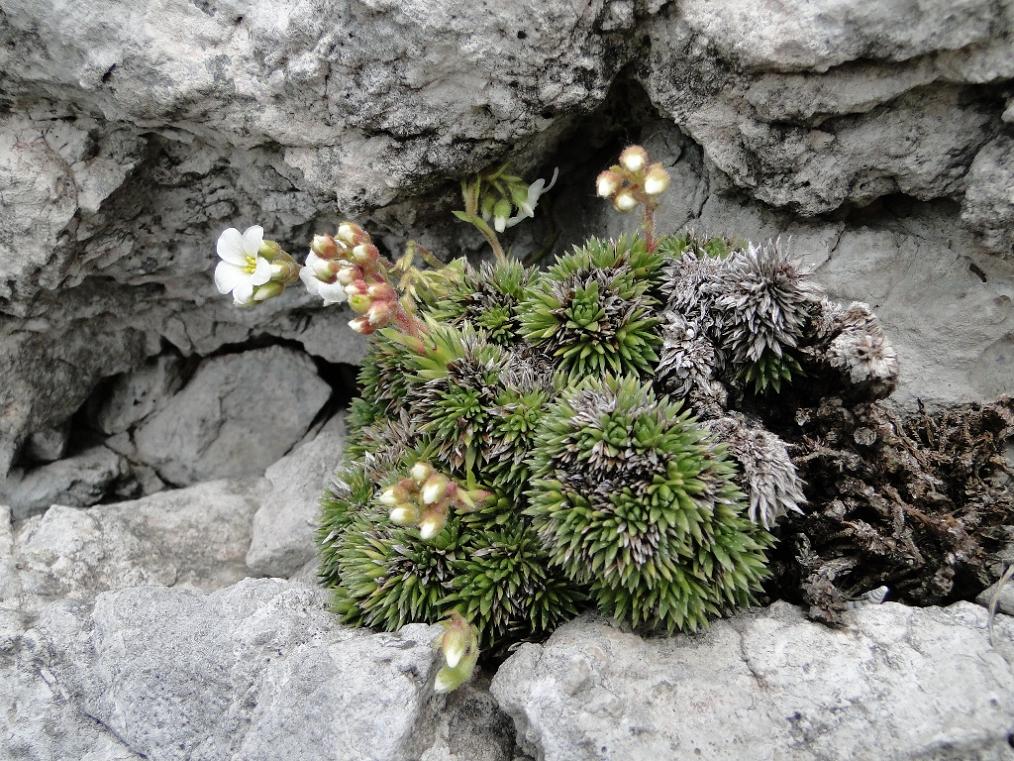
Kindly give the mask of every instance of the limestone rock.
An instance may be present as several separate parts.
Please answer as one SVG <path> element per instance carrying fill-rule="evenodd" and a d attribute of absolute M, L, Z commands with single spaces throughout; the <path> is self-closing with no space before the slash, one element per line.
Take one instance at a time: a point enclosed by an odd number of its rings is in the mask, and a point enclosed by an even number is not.
<path fill-rule="evenodd" d="M 492 681 L 492 693 L 517 724 L 520 741 L 544 761 L 597 759 L 652 760 L 661 758 L 812 759 L 903 758 L 963 761 L 969 759 L 1000 759 L 1009 754 L 1008 737 L 1014 718 L 1014 621 L 1003 616 L 996 622 L 997 648 L 988 645 L 985 609 L 967 602 L 941 608 L 911 608 L 892 603 L 857 607 L 847 629 L 835 630 L 806 620 L 800 610 L 783 602 L 716 623 L 704 634 L 645 639 L 618 630 L 600 620 L 586 618 L 564 625 L 543 645 L 525 644 L 502 666 Z"/>
<path fill-rule="evenodd" d="M 0 609 L 15 608 L 20 594 L 20 586 L 15 565 L 14 550 L 14 534 L 10 509 L 4 505 L 0 505 Z"/>
<path fill-rule="evenodd" d="M 374 634 L 366 630 L 342 628 L 326 608 L 326 595 L 318 589 L 279 580 L 249 580 L 207 595 L 194 590 L 141 587 L 101 594 L 92 605 L 50 606 L 24 641 L 72 705 L 120 738 L 134 753 L 155 761 L 239 758 L 250 761 L 286 758 L 394 761 L 416 759 L 427 741 L 425 727 L 430 721 L 436 627 L 410 624 L 397 633 Z"/>
<path fill-rule="evenodd" d="M 963 198 L 962 219 L 979 233 L 985 246 L 1006 256 L 1014 256 L 1014 137 L 1001 134 L 979 152 L 972 163 L 966 180 L 968 189 Z"/>
<path fill-rule="evenodd" d="M 77 507 L 84 507 L 96 504 L 112 491 L 117 483 L 128 475 L 128 465 L 123 457 L 105 446 L 97 446 L 86 450 L 75 456 L 28 470 L 15 469 L 0 487 L 0 497 L 10 504 L 15 518 L 19 519 L 44 511 L 51 505 L 60 504 Z"/>
<path fill-rule="evenodd" d="M 249 575 L 244 561 L 250 540 L 250 524 L 257 505 L 254 487 L 231 481 L 218 481 L 178 490 L 163 492 L 137 501 L 97 506 L 86 510 L 54 505 L 42 516 L 32 518 L 20 525 L 13 548 L 23 594 L 33 605 L 56 598 L 89 599 L 102 591 L 144 584 L 189 585 L 206 589 L 227 585 Z"/>
<path fill-rule="evenodd" d="M 266 467 L 282 457 L 304 434 L 330 394 L 329 387 L 319 376 L 313 363 L 307 356 L 281 346 L 206 359 L 183 389 L 137 428 L 134 438 L 138 460 L 152 466 L 164 480 L 174 484 L 189 484 L 212 478 L 261 474 Z"/>
<path fill-rule="evenodd" d="M 32 434 L 26 441 L 20 457 L 24 462 L 37 464 L 52 462 L 64 456 L 67 447 L 69 435 L 69 424 L 64 424 L 57 427 L 40 430 Z"/>
<path fill-rule="evenodd" d="M 976 597 L 976 602 L 988 608 L 996 594 L 997 600 L 996 611 L 1010 616 L 1014 616 L 1014 585 L 1009 581 L 1001 587 L 997 596 L 997 588 L 999 582 L 984 590 Z"/>
<path fill-rule="evenodd" d="M 260 498 L 261 504 L 254 517 L 251 543 L 246 562 L 253 572 L 269 576 L 290 577 L 315 556 L 314 534 L 320 499 L 326 485 L 333 476 L 341 455 L 345 436 L 343 423 L 326 428 L 311 441 L 302 445 L 267 469 L 265 476 L 270 485 Z"/>
<path fill-rule="evenodd" d="M 148 362 L 137 370 L 115 377 L 110 383 L 105 395 L 94 403 L 89 411 L 89 420 L 99 430 L 106 434 L 118 434 L 126 431 L 155 411 L 161 403 L 178 391 L 183 383 L 181 359 L 171 355 L 162 355 Z"/>

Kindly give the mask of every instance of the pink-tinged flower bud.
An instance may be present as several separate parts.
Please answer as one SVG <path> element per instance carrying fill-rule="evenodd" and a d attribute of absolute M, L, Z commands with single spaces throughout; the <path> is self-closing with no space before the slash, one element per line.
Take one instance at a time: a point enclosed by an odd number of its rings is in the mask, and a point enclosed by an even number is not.
<path fill-rule="evenodd" d="M 357 294 L 348 296 L 348 302 L 351 309 L 358 314 L 364 314 L 372 307 L 372 300 L 368 295 L 362 294 Z"/>
<path fill-rule="evenodd" d="M 333 282 L 336 273 L 340 265 L 337 261 L 324 259 L 315 254 L 311 254 L 306 260 L 305 266 L 309 267 L 313 273 L 315 277 L 324 282 Z"/>
<path fill-rule="evenodd" d="M 622 182 L 621 178 L 615 173 L 609 170 L 605 170 L 599 174 L 596 183 L 596 191 L 598 196 L 604 198 L 609 198 L 618 190 Z"/>
<path fill-rule="evenodd" d="M 659 195 L 665 191 L 669 186 L 670 182 L 670 176 L 660 163 L 654 163 L 649 168 L 646 174 L 643 187 L 646 194 L 653 196 Z"/>
<path fill-rule="evenodd" d="M 365 235 L 365 233 L 359 225 L 349 222 L 345 222 L 339 225 L 337 233 L 337 238 L 351 248 L 361 242 Z"/>
<path fill-rule="evenodd" d="M 425 542 L 433 538 L 443 529 L 447 521 L 447 514 L 446 509 L 439 509 L 439 506 L 431 506 L 423 511 L 419 524 L 420 536 Z"/>
<path fill-rule="evenodd" d="M 431 464 L 421 461 L 415 463 L 411 469 L 410 474 L 416 483 L 420 485 L 425 482 L 434 471 Z"/>
<path fill-rule="evenodd" d="M 420 521 L 419 511 L 417 507 L 408 503 L 404 503 L 396 506 L 390 511 L 389 518 L 395 525 L 404 526 L 414 525 Z"/>
<path fill-rule="evenodd" d="M 363 265 L 369 265 L 377 261 L 379 257 L 379 250 L 371 243 L 366 242 L 356 245 L 352 250 L 352 260 L 358 264 Z"/>
<path fill-rule="evenodd" d="M 350 328 L 356 332 L 365 335 L 371 334 L 375 332 L 375 328 L 369 324 L 369 322 L 366 317 L 359 317 L 352 320 L 348 323 Z"/>
<path fill-rule="evenodd" d="M 394 301 L 397 295 L 394 289 L 386 282 L 380 282 L 369 285 L 366 293 L 374 299 L 380 301 Z"/>
<path fill-rule="evenodd" d="M 617 210 L 622 212 L 626 212 L 631 210 L 637 206 L 638 202 L 635 196 L 630 191 L 622 191 L 614 198 L 614 205 Z"/>
<path fill-rule="evenodd" d="M 347 288 L 355 282 L 363 279 L 363 271 L 357 266 L 346 264 L 337 272 L 337 281 Z"/>
<path fill-rule="evenodd" d="M 381 504 L 390 507 L 406 502 L 410 496 L 406 489 L 398 484 L 394 484 L 382 491 L 378 498 Z"/>
<path fill-rule="evenodd" d="M 447 494 L 450 483 L 449 479 L 441 473 L 433 473 L 426 481 L 423 485 L 421 492 L 423 503 L 428 505 L 432 505 L 440 501 Z"/>
<path fill-rule="evenodd" d="M 367 283 L 363 280 L 356 280 L 345 286 L 345 292 L 350 298 L 357 295 L 366 296 L 368 292 L 368 288 Z"/>
<path fill-rule="evenodd" d="M 629 172 L 636 173 L 640 171 L 646 166 L 648 157 L 647 153 L 643 147 L 635 145 L 625 148 L 620 155 L 619 162 Z"/>
<path fill-rule="evenodd" d="M 336 259 L 340 251 L 333 237 L 329 235 L 315 235 L 311 245 L 311 250 L 323 259 Z"/>
<path fill-rule="evenodd" d="M 455 494 L 455 502 L 457 507 L 460 512 L 471 512 L 482 506 L 493 496 L 491 492 L 478 488 L 470 490 L 458 489 Z"/>
<path fill-rule="evenodd" d="M 383 327 L 390 323 L 394 313 L 394 309 L 389 301 L 374 301 L 367 313 L 367 317 L 371 325 L 378 328 Z"/>

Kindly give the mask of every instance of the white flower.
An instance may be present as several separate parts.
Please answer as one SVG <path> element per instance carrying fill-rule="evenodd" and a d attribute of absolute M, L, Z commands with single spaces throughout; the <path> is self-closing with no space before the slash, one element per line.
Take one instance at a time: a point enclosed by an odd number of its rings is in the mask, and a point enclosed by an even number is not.
<path fill-rule="evenodd" d="M 335 275 L 331 275 L 333 282 L 327 282 L 318 278 L 318 273 L 328 273 L 328 261 L 311 251 L 308 255 L 305 264 L 300 271 L 300 278 L 310 294 L 322 298 L 325 306 L 343 302 L 348 298 L 344 288 Z"/>
<path fill-rule="evenodd" d="M 506 228 L 512 227 L 526 219 L 534 217 L 534 211 L 541 196 L 553 188 L 558 177 L 558 168 L 556 168 L 548 185 L 544 179 L 539 179 L 529 185 L 526 201 L 520 204 L 518 214 L 506 220 L 504 227 Z"/>
<path fill-rule="evenodd" d="M 263 227 L 253 225 L 241 234 L 237 228 L 229 228 L 222 233 L 217 243 L 217 253 L 221 260 L 216 267 L 214 275 L 215 284 L 220 293 L 225 294 L 232 293 L 235 304 L 242 305 L 252 304 L 255 288 L 271 281 L 272 271 L 270 262 L 258 253 L 263 242 Z"/>

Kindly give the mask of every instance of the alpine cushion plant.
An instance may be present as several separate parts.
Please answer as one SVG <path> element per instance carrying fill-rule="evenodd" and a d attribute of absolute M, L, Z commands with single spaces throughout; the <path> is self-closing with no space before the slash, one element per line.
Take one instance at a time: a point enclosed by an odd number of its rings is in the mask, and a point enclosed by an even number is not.
<path fill-rule="evenodd" d="M 348 300 L 354 330 L 374 336 L 359 375 L 360 395 L 349 408 L 350 440 L 331 489 L 323 497 L 318 536 L 321 582 L 332 591 L 334 610 L 347 623 L 392 630 L 408 622 L 444 622 L 439 689 L 453 689 L 469 677 L 481 647 L 500 652 L 521 640 L 544 635 L 588 604 L 631 626 L 669 631 L 697 630 L 713 618 L 757 600 L 769 572 L 768 555 L 779 518 L 804 509 L 803 487 L 784 441 L 761 424 L 762 412 L 784 393 L 823 389 L 873 400 L 890 392 L 897 377 L 897 359 L 865 304 L 842 308 L 830 302 L 775 242 L 757 246 L 689 235 L 655 236 L 654 212 L 670 176 L 637 145 L 597 178 L 596 191 L 622 212 L 642 209 L 641 233 L 610 241 L 592 238 L 542 270 L 526 266 L 506 253 L 496 234 L 530 216 L 547 186 L 541 181 L 527 185 L 504 166 L 463 181 L 460 219 L 474 225 L 489 243 L 495 259 L 477 266 L 460 259 L 441 265 L 415 244 L 396 262 L 386 258 L 362 227 L 342 222 L 335 236 L 317 236 L 299 278 L 328 304 Z M 420 270 L 412 263 L 418 253 L 438 266 Z M 297 279 L 288 271 L 276 291 Z"/>

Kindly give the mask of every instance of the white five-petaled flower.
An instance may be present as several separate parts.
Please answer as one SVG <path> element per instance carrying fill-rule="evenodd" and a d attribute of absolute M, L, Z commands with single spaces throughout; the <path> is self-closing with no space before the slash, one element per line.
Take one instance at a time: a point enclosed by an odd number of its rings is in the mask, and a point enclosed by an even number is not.
<path fill-rule="evenodd" d="M 311 250 L 300 272 L 300 278 L 310 294 L 322 298 L 325 306 L 346 301 L 347 297 L 346 291 L 335 275 L 332 275 L 332 283 L 321 280 L 317 273 L 325 273 L 328 268 L 328 261 L 320 257 Z"/>
<path fill-rule="evenodd" d="M 235 228 L 229 228 L 222 233 L 217 242 L 217 253 L 221 260 L 216 267 L 214 275 L 215 284 L 220 293 L 225 294 L 231 293 L 236 304 L 241 305 L 252 304 L 255 289 L 271 280 L 272 270 L 270 262 L 259 254 L 263 239 L 263 228 L 259 226 L 251 226 L 241 233 Z"/>
<path fill-rule="evenodd" d="M 553 175 L 548 185 L 546 184 L 546 180 L 540 178 L 529 185 L 526 201 L 519 205 L 519 210 L 518 214 L 507 219 L 503 226 L 506 228 L 513 227 L 528 218 L 533 218 L 535 209 L 541 196 L 553 188 L 556 182 L 559 174 L 558 168 L 555 168 Z"/>

